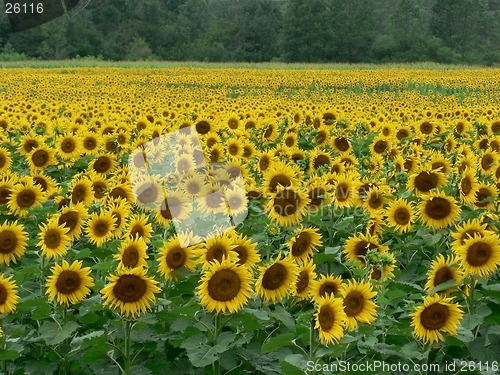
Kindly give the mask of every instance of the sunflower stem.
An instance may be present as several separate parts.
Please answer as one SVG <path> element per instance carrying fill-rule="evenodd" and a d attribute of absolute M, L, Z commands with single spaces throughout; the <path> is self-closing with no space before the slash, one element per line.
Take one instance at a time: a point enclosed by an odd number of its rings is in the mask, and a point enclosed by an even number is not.
<path fill-rule="evenodd" d="M 314 319 L 311 319 L 310 330 L 310 348 L 309 359 L 310 361 L 314 361 L 314 356 L 316 351 L 315 342 L 315 323 Z"/>
<path fill-rule="evenodd" d="M 215 319 L 214 340 L 214 346 L 217 345 L 218 338 L 220 334 L 223 327 L 222 322 L 222 318 L 221 314 L 217 313 L 215 313 Z M 219 360 L 216 360 L 213 364 L 213 375 L 220 375 L 221 371 L 220 364 Z"/>
<path fill-rule="evenodd" d="M 475 291 L 476 282 L 475 278 L 472 276 L 470 276 L 470 284 L 469 303 L 469 311 L 471 316 L 473 316 L 475 313 L 475 303 L 474 298 L 475 300 L 475 296 L 474 289 Z"/>
<path fill-rule="evenodd" d="M 43 256 L 41 256 L 41 277 L 40 281 L 41 289 L 41 295 L 44 296 L 45 294 L 45 281 L 44 283 L 45 277 L 44 273 L 45 263 L 45 257 Z"/>
<path fill-rule="evenodd" d="M 124 373 L 124 375 L 130 375 L 130 369 L 131 365 L 130 356 L 130 342 L 131 328 L 131 324 L 130 320 L 126 319 L 125 321 L 124 319 L 125 339 L 124 344 L 125 354 Z"/>
<path fill-rule="evenodd" d="M 0 318 L 0 332 L 2 332 L 2 336 L 0 338 L 0 348 L 2 351 L 6 349 L 5 336 L 5 332 L 3 331 L 4 325 L 3 318 Z M 0 361 L 1 365 L 0 368 L 2 369 L 2 373 L 6 373 L 7 365 L 7 364 L 6 360 L 2 360 Z"/>

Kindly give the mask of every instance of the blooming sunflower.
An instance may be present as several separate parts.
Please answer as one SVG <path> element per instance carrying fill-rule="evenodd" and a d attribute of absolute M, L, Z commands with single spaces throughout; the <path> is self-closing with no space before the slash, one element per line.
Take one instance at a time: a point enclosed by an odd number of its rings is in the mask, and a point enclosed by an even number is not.
<path fill-rule="evenodd" d="M 68 229 L 67 235 L 73 240 L 79 238 L 85 220 L 88 216 L 87 210 L 82 202 L 77 204 L 70 207 L 63 207 L 61 213 L 57 216 L 58 224 L 62 225 Z"/>
<path fill-rule="evenodd" d="M 461 211 L 454 198 L 446 195 L 443 191 L 431 191 L 429 195 L 423 195 L 423 200 L 418 207 L 418 214 L 423 223 L 428 227 L 432 227 L 436 229 L 439 229 L 447 227 L 455 221 L 460 215 Z"/>
<path fill-rule="evenodd" d="M 346 241 L 343 251 L 349 261 L 354 262 L 361 261 L 361 267 L 363 267 L 367 264 L 364 258 L 366 255 L 368 250 L 375 249 L 382 254 L 388 252 L 388 246 L 382 245 L 378 243 L 378 237 L 374 236 L 366 235 L 359 233 L 357 235 L 353 235 L 349 237 Z"/>
<path fill-rule="evenodd" d="M 114 258 L 119 261 L 118 267 L 130 268 L 143 267 L 147 267 L 146 259 L 148 258 L 147 252 L 148 246 L 141 237 L 136 237 L 132 239 L 127 238 L 123 241 L 118 249 L 119 253 L 114 255 Z"/>
<path fill-rule="evenodd" d="M 493 233 L 482 236 L 474 235 L 474 237 L 465 240 L 464 244 L 456 248 L 455 252 L 457 255 L 459 260 L 466 272 L 473 275 L 477 275 L 481 277 L 486 277 L 495 272 L 500 264 L 500 237 L 496 234 Z"/>
<path fill-rule="evenodd" d="M 443 187 L 447 183 L 444 173 L 440 172 L 436 170 L 432 170 L 428 166 L 427 168 L 423 168 L 417 173 L 411 174 L 409 179 L 407 183 L 407 187 L 408 191 L 415 191 L 415 195 L 419 195 L 423 193 L 428 193 L 430 190 Z"/>
<path fill-rule="evenodd" d="M 357 202 L 357 194 L 359 186 L 359 183 L 355 175 L 349 173 L 345 173 L 336 176 L 335 190 L 333 196 L 333 201 L 335 208 L 348 207 L 353 207 Z"/>
<path fill-rule="evenodd" d="M 342 305 L 342 300 L 339 298 L 335 298 L 331 295 L 319 298 L 316 314 L 314 314 L 315 318 L 315 329 L 318 329 L 320 341 L 324 344 L 338 344 L 344 335 L 344 327 L 346 326 L 347 318 L 346 314 Z"/>
<path fill-rule="evenodd" d="M 223 192 L 218 185 L 214 185 L 214 187 L 208 186 L 203 187 L 202 191 L 200 195 L 197 199 L 198 208 L 205 213 L 209 215 L 215 214 L 222 213 L 226 212 L 227 208 L 226 203 Z"/>
<path fill-rule="evenodd" d="M 472 238 L 477 235 L 481 237 L 491 232 L 487 230 L 487 223 L 481 223 L 480 219 L 472 219 L 463 223 L 461 226 L 457 225 L 456 228 L 456 232 L 451 232 L 451 236 L 456 240 L 451 243 L 451 246 L 454 251 L 459 247 L 465 244 L 465 241 L 470 238 Z"/>
<path fill-rule="evenodd" d="M 18 296 L 17 291 L 17 286 L 14 280 L 11 280 L 13 276 L 6 278 L 2 275 L 0 275 L 0 313 L 3 314 L 7 313 L 11 313 L 16 310 L 16 305 L 20 297 Z"/>
<path fill-rule="evenodd" d="M 288 258 L 281 259 L 282 254 L 280 253 L 276 259 L 269 265 L 260 267 L 260 274 L 258 279 L 256 282 L 256 292 L 266 302 L 270 301 L 275 302 L 280 300 L 284 297 L 295 292 L 295 284 L 297 280 L 298 272 L 297 264 Z"/>
<path fill-rule="evenodd" d="M 187 234 L 182 231 L 179 235 L 175 235 L 168 240 L 163 242 L 163 246 L 159 250 L 160 256 L 158 259 L 159 267 L 158 267 L 160 274 L 168 280 L 178 280 L 178 276 L 172 273 L 174 271 L 182 267 L 186 267 L 187 269 L 194 270 L 196 266 L 196 263 L 193 258 L 198 247 L 190 244 L 193 243 L 192 238 Z M 194 241 L 196 244 L 197 240 Z"/>
<path fill-rule="evenodd" d="M 467 166 L 462 173 L 459 185 L 460 199 L 463 203 L 467 205 L 476 202 L 476 194 L 479 189 L 478 183 L 478 179 L 473 169 Z"/>
<path fill-rule="evenodd" d="M 321 275 L 319 280 L 316 280 L 312 282 L 310 295 L 315 301 L 319 301 L 320 298 L 326 297 L 330 295 L 335 296 L 340 293 L 342 286 L 342 279 L 340 275 L 335 277 L 332 273 L 331 275 Z"/>
<path fill-rule="evenodd" d="M 341 292 L 343 299 L 344 310 L 347 316 L 346 326 L 349 331 L 356 329 L 358 326 L 358 322 L 370 324 L 375 320 L 377 306 L 373 301 L 369 300 L 378 294 L 372 290 L 372 285 L 363 281 L 359 283 L 355 280 L 350 280 L 345 284 L 342 285 Z"/>
<path fill-rule="evenodd" d="M 236 263 L 239 265 L 245 265 L 248 269 L 252 269 L 261 259 L 260 254 L 256 249 L 257 243 L 253 242 L 247 237 L 243 234 L 236 234 L 231 240 L 235 247 L 231 250 L 236 253 L 238 257 L 238 261 Z"/>
<path fill-rule="evenodd" d="M 71 238 L 67 234 L 69 229 L 63 225 L 60 225 L 56 219 L 52 219 L 47 223 L 39 226 L 41 230 L 38 236 L 40 240 L 37 245 L 42 249 L 41 255 L 49 259 L 54 259 L 60 256 L 65 256 L 67 253 L 67 248 L 71 243 Z"/>
<path fill-rule="evenodd" d="M 410 314 L 412 321 L 411 325 L 414 329 L 415 336 L 426 343 L 432 343 L 440 341 L 444 341 L 443 333 L 449 333 L 453 335 L 457 335 L 457 327 L 463 316 L 463 311 L 458 303 L 451 303 L 452 298 L 444 298 L 436 293 L 425 297 L 423 305 L 416 307 L 415 312 Z"/>
<path fill-rule="evenodd" d="M 3 147 L 0 147 L 0 173 L 4 173 L 7 171 L 9 171 L 12 164 L 12 161 L 10 151 Z"/>
<path fill-rule="evenodd" d="M 136 205 L 142 209 L 158 209 L 162 200 L 163 202 L 164 196 L 163 186 L 160 177 L 157 175 L 148 175 L 135 179 L 132 184 L 132 191 L 134 195 Z"/>
<path fill-rule="evenodd" d="M 198 261 L 203 263 L 202 267 L 206 268 L 210 267 L 210 263 L 216 260 L 221 264 L 224 258 L 229 258 L 233 262 L 237 262 L 237 254 L 233 250 L 236 246 L 226 232 L 226 233 L 222 235 L 212 236 L 206 240 L 197 252 L 197 254 L 199 257 Z"/>
<path fill-rule="evenodd" d="M 388 218 L 386 223 L 389 227 L 393 227 L 401 233 L 403 233 L 412 229 L 412 223 L 415 219 L 415 211 L 411 202 L 409 204 L 404 198 L 400 198 L 390 202 L 386 210 L 385 216 Z"/>
<path fill-rule="evenodd" d="M 430 270 L 427 275 L 427 282 L 425 285 L 425 289 L 429 291 L 441 284 L 451 280 L 455 280 L 455 286 L 457 286 L 463 278 L 463 273 L 461 269 L 457 266 L 457 260 L 455 256 L 447 256 L 446 258 L 440 253 L 437 258 L 432 261 Z M 454 289 L 454 288 L 450 288 L 445 290 L 437 292 L 447 297 Z"/>
<path fill-rule="evenodd" d="M 478 189 L 476 193 L 474 205 L 477 208 L 491 210 L 495 208 L 495 202 L 497 198 L 498 194 L 497 188 L 494 184 L 486 183 L 481 183 L 478 185 Z"/>
<path fill-rule="evenodd" d="M 90 275 L 91 271 L 90 267 L 82 267 L 82 260 L 76 260 L 70 265 L 66 260 L 62 260 L 62 266 L 56 263 L 51 269 L 52 275 L 48 277 L 46 285 L 47 289 L 46 294 L 49 294 L 49 301 L 52 302 L 55 298 L 59 304 L 68 306 L 71 304 L 75 304 L 83 300 L 90 292 L 90 287 L 94 286 L 93 278 Z"/>
<path fill-rule="evenodd" d="M 318 228 L 305 228 L 301 226 L 295 230 L 291 239 L 287 242 L 287 246 L 290 250 L 290 253 L 293 259 L 297 260 L 304 261 L 309 257 L 313 255 L 313 251 L 317 250 L 317 248 L 323 245 L 322 238 Z"/>
<path fill-rule="evenodd" d="M 61 157 L 66 160 L 75 161 L 79 158 L 83 151 L 83 147 L 82 147 L 80 138 L 75 136 L 71 134 L 67 134 L 57 138 L 56 143 L 56 149 Z"/>
<path fill-rule="evenodd" d="M 113 231 L 116 219 L 113 217 L 112 213 L 108 211 L 109 212 L 103 212 L 99 214 L 93 213 L 87 221 L 86 224 L 86 233 L 89 238 L 90 242 L 98 246 L 102 246 L 102 244 L 109 240 L 111 240 L 114 234 Z"/>
<path fill-rule="evenodd" d="M 129 221 L 124 231 L 129 235 L 130 238 L 134 238 L 137 236 L 141 237 L 148 244 L 151 239 L 153 230 L 152 226 L 148 221 L 148 217 L 144 214 L 137 214 L 130 217 Z"/>
<path fill-rule="evenodd" d="M 180 221 L 188 218 L 193 209 L 192 205 L 189 200 L 181 190 L 169 190 L 166 196 L 162 200 L 160 206 L 156 212 L 155 221 L 160 224 L 165 225 L 169 225 L 172 220 L 176 221 Z"/>
<path fill-rule="evenodd" d="M 11 261 L 17 264 L 17 258 L 23 257 L 27 245 L 27 241 L 29 237 L 27 232 L 24 231 L 24 227 L 16 221 L 12 223 L 4 222 L 0 227 L 0 264 L 4 264 L 9 265 Z"/>
<path fill-rule="evenodd" d="M 93 202 L 94 198 L 92 187 L 92 182 L 88 178 L 82 177 L 74 177 L 71 182 L 70 188 L 71 194 L 71 204 L 75 205 L 82 202 L 84 206 L 89 207 L 92 202 Z"/>
<path fill-rule="evenodd" d="M 36 184 L 31 180 L 27 180 L 26 183 L 18 183 L 11 189 L 11 193 L 7 204 L 10 212 L 15 215 L 23 217 L 27 215 L 30 209 L 38 205 L 44 199 L 44 195 L 42 191 L 40 186 Z"/>
<path fill-rule="evenodd" d="M 229 213 L 234 220 L 235 217 L 244 218 L 248 212 L 247 209 L 247 199 L 245 187 L 238 184 L 239 185 L 235 184 L 230 186 L 230 188 L 224 189 L 224 194 L 225 200 L 229 210 Z"/>
<path fill-rule="evenodd" d="M 116 162 L 115 157 L 111 154 L 98 154 L 94 160 L 89 165 L 95 172 L 100 174 L 105 175 L 109 174 L 113 172 L 116 166 Z"/>
<path fill-rule="evenodd" d="M 269 218 L 283 226 L 291 226 L 301 221 L 306 213 L 306 208 L 310 201 L 305 192 L 300 189 L 278 187 L 278 191 L 271 194 L 271 197 L 267 203 L 266 208 Z"/>
<path fill-rule="evenodd" d="M 30 169 L 34 171 L 41 171 L 45 170 L 49 166 L 54 165 L 58 162 L 55 157 L 55 151 L 49 147 L 45 145 L 40 145 L 38 148 L 34 149 L 26 156 Z"/>
<path fill-rule="evenodd" d="M 133 318 L 147 312 L 150 308 L 150 304 L 156 301 L 155 293 L 158 293 L 162 290 L 157 286 L 158 282 L 151 277 L 146 276 L 146 269 L 137 267 L 132 269 L 121 269 L 117 270 L 117 274 L 108 276 L 109 284 L 104 287 L 101 291 L 104 299 L 103 306 L 110 305 L 110 308 L 120 308 L 120 313 Z"/>
<path fill-rule="evenodd" d="M 263 176 L 264 178 L 262 184 L 265 190 L 265 194 L 273 193 L 277 192 L 279 186 L 284 187 L 298 186 L 302 174 L 299 170 L 291 165 L 284 162 L 276 162 L 271 164 L 269 168 L 265 170 Z"/>
<path fill-rule="evenodd" d="M 317 276 L 315 270 L 316 265 L 314 263 L 312 258 L 308 261 L 299 264 L 298 273 L 296 284 L 296 293 L 299 298 L 303 300 L 309 299 L 312 289 L 315 280 Z"/>
<path fill-rule="evenodd" d="M 200 280 L 200 284 L 197 288 L 197 293 L 200 298 L 200 304 L 203 305 L 208 312 L 216 311 L 217 314 L 226 312 L 235 313 L 241 310 L 247 302 L 250 297 L 252 277 L 246 266 L 233 263 L 227 258 L 220 262 L 216 260 L 204 271 Z"/>

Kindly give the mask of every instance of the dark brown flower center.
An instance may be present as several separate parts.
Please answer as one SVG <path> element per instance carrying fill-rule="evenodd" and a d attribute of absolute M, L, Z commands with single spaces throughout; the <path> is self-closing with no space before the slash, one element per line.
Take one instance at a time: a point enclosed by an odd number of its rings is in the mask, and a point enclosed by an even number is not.
<path fill-rule="evenodd" d="M 185 264 L 187 259 L 186 252 L 183 248 L 179 247 L 175 247 L 171 249 L 170 249 L 166 257 L 166 262 L 167 266 L 171 269 L 176 269 L 181 267 Z"/>
<path fill-rule="evenodd" d="M 440 220 L 445 218 L 449 216 L 452 208 L 450 203 L 447 199 L 440 197 L 434 197 L 430 200 L 429 200 L 425 206 L 425 211 L 427 215 L 432 219 L 436 220 Z"/>
<path fill-rule="evenodd" d="M 421 172 L 416 176 L 415 181 L 415 186 L 418 190 L 423 192 L 427 192 L 432 189 L 437 187 L 438 181 L 438 177 L 435 173 L 429 172 Z"/>
<path fill-rule="evenodd" d="M 18 243 L 18 240 L 16 235 L 13 231 L 9 230 L 5 230 L 0 233 L 0 254 L 9 254 L 13 252 L 16 248 Z"/>
<path fill-rule="evenodd" d="M 275 290 L 279 288 L 283 285 L 287 278 L 288 272 L 285 266 L 279 263 L 275 263 L 266 271 L 263 277 L 262 281 L 262 285 L 265 289 L 270 290 Z"/>
<path fill-rule="evenodd" d="M 305 253 L 310 249 L 311 243 L 311 237 L 309 233 L 305 232 L 301 232 L 297 239 L 296 238 L 291 250 L 293 256 L 298 257 Z"/>
<path fill-rule="evenodd" d="M 493 250 L 489 244 L 484 242 L 476 242 L 469 247 L 467 251 L 467 255 L 466 259 L 469 264 L 475 267 L 480 267 L 488 263 L 492 255 Z"/>
<path fill-rule="evenodd" d="M 335 321 L 335 317 L 334 312 L 329 306 L 322 306 L 318 314 L 318 322 L 320 326 L 322 331 L 326 331 L 327 332 L 331 330 L 334 325 Z"/>
<path fill-rule="evenodd" d="M 286 190 L 281 191 L 277 193 L 274 199 L 273 205 L 276 213 L 281 216 L 289 216 L 293 215 L 298 211 L 300 204 L 300 196 L 292 190 Z"/>
<path fill-rule="evenodd" d="M 214 273 L 209 280 L 207 289 L 209 294 L 211 298 L 217 301 L 225 302 L 233 300 L 238 294 L 240 290 L 241 281 L 238 275 L 235 271 L 227 269 L 222 269 Z"/>
<path fill-rule="evenodd" d="M 319 295 L 322 297 L 327 297 L 328 295 L 332 295 L 334 296 L 340 292 L 338 283 L 333 282 L 329 281 L 327 281 L 323 283 L 322 284 L 319 289 Z"/>
<path fill-rule="evenodd" d="M 46 166 L 49 160 L 49 154 L 44 150 L 36 150 L 31 157 L 32 162 L 35 166 L 40 168 Z"/>
<path fill-rule="evenodd" d="M 16 200 L 18 206 L 27 208 L 32 207 L 36 200 L 36 194 L 34 191 L 30 190 L 23 190 L 17 195 Z"/>
<path fill-rule="evenodd" d="M 449 311 L 447 306 L 439 303 L 434 303 L 423 310 L 420 317 L 421 323 L 423 327 L 427 330 L 436 330 L 442 328 L 446 323 L 448 319 L 449 315 Z"/>
<path fill-rule="evenodd" d="M 139 276 L 135 275 L 122 275 L 116 282 L 115 286 L 113 288 L 113 293 L 119 301 L 127 303 L 133 303 L 138 301 L 142 299 L 145 295 L 147 291 L 147 286 L 146 281 Z"/>
<path fill-rule="evenodd" d="M 71 294 L 77 291 L 80 286 L 81 282 L 80 276 L 77 272 L 69 270 L 64 270 L 58 277 L 56 283 L 56 288 L 59 293 L 64 294 Z"/>
<path fill-rule="evenodd" d="M 365 299 L 361 293 L 357 291 L 352 291 L 344 297 L 343 303 L 345 312 L 348 317 L 355 317 L 362 312 L 365 303 Z"/>

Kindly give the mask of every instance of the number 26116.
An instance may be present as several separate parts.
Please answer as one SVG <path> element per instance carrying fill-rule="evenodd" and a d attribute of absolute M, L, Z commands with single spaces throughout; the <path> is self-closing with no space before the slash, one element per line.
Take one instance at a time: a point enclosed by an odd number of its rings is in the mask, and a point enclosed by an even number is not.
<path fill-rule="evenodd" d="M 36 4 L 32 3 L 30 4 L 22 3 L 24 4 L 16 3 L 7 3 L 5 4 L 6 8 L 6 13 L 9 14 L 19 14 L 21 13 L 25 14 L 32 13 L 30 14 L 39 13 L 43 13 L 43 4 L 41 3 Z"/>

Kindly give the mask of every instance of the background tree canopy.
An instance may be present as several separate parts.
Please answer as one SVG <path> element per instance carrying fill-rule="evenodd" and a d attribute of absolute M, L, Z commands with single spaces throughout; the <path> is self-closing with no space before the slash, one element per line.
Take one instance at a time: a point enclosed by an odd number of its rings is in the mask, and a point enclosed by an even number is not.
<path fill-rule="evenodd" d="M 400 62 L 431 61 L 447 63 L 468 63 L 492 65 L 500 63 L 500 0 L 251 0 L 93 0 L 83 9 L 77 10 L 39 27 L 16 33 L 12 32 L 5 12 L 0 12 L 0 59 L 32 58 L 43 59 L 64 59 L 93 56 L 108 60 L 174 60 L 263 62 L 268 61 L 301 62 Z"/>

